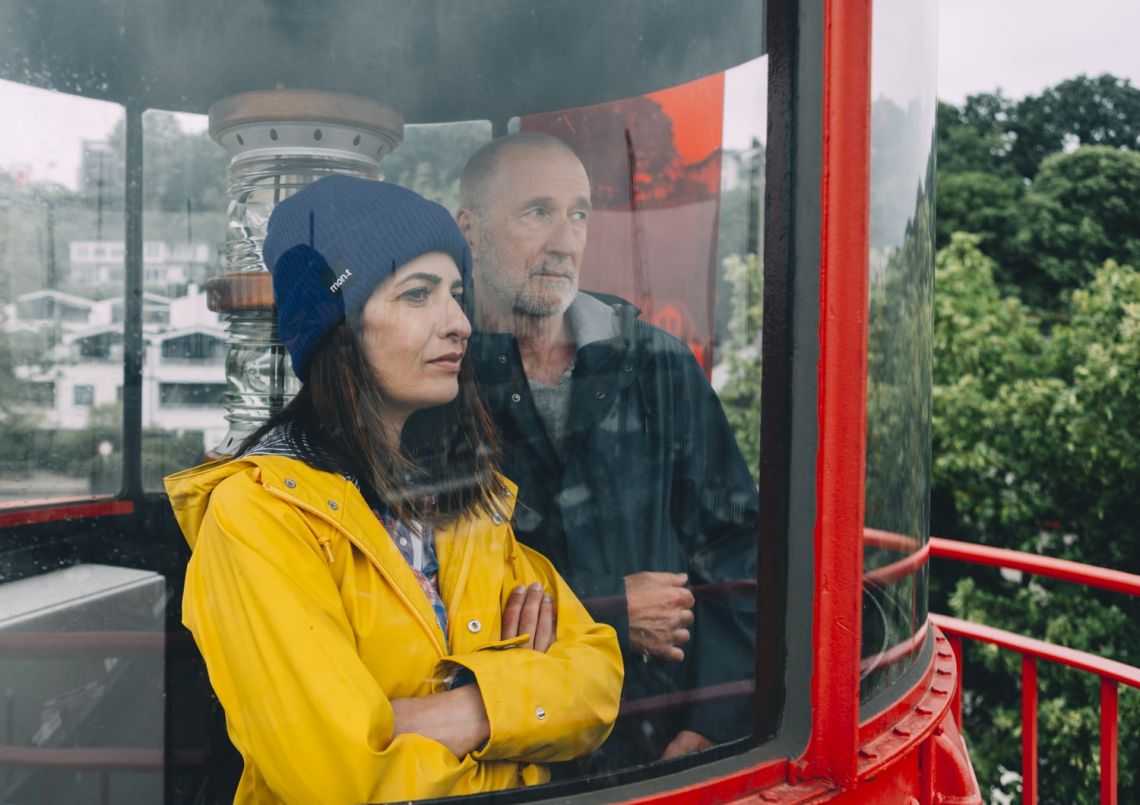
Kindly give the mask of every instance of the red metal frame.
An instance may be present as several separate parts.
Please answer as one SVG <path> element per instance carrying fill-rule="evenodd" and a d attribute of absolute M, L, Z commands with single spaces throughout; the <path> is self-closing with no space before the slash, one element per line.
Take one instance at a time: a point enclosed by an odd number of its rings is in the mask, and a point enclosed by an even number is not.
<path fill-rule="evenodd" d="M 969 639 L 987 643 L 1036 659 L 1060 664 L 1140 689 L 1140 668 L 1088 653 L 985 625 L 948 616 L 931 613 L 930 618 L 942 631 Z"/>
<path fill-rule="evenodd" d="M 872 12 L 870 0 L 828 0 L 824 6 L 823 146 L 821 191 L 821 232 L 818 403 L 819 436 L 814 544 L 816 575 L 814 590 L 814 666 L 811 686 L 812 726 L 805 754 L 791 768 L 798 779 L 823 777 L 846 789 L 858 775 L 859 675 L 861 620 L 862 550 L 864 507 L 870 159 L 870 101 Z"/>
<path fill-rule="evenodd" d="M 0 507 L 0 529 L 26 525 L 75 519 L 83 519 L 132 514 L 135 510 L 134 501 L 103 498 L 74 499 L 31 501 L 20 501 Z M 21 508 L 7 509 L 8 506 Z"/>
<path fill-rule="evenodd" d="M 1076 562 L 941 538 L 931 537 L 929 541 L 931 556 L 989 566 L 1012 569 L 1053 578 L 1086 586 L 1118 592 L 1140 597 L 1140 575 L 1088 565 Z"/>
<path fill-rule="evenodd" d="M 1101 736 L 1100 740 L 1101 758 L 1101 801 L 1110 805 L 1117 805 L 1117 784 L 1118 704 L 1118 683 L 1114 680 L 1102 678 L 1100 694 L 1101 706 Z"/>
<path fill-rule="evenodd" d="M 1022 653 L 1023 799 L 1029 804 L 1037 801 L 1037 702 L 1036 663 L 1040 659 L 1098 675 L 1100 679 L 1100 697 L 1101 803 L 1117 804 L 1118 765 L 1118 684 L 1123 683 L 1140 689 L 1140 669 L 1100 657 L 990 627 L 940 615 L 931 615 L 931 619 L 949 634 L 956 654 L 961 678 L 962 638 L 977 640 Z M 1049 557 L 940 538 L 930 538 L 930 555 L 986 566 L 1014 569 L 1081 585 L 1140 597 L 1140 575 Z M 954 704 L 955 721 L 961 726 L 961 699 L 960 689 Z"/>
<path fill-rule="evenodd" d="M 1036 660 L 1028 654 L 1022 654 L 1021 676 L 1022 724 L 1022 800 L 1025 805 L 1036 805 L 1038 789 L 1037 783 L 1038 771 L 1038 744 L 1037 669 Z"/>
<path fill-rule="evenodd" d="M 1037 709 L 1036 662 L 1041 659 L 1100 676 L 1101 681 L 1101 803 L 1116 803 L 1118 731 L 1117 684 L 1122 683 L 1140 690 L 1140 668 L 1080 651 L 988 626 L 933 613 L 930 618 L 937 626 L 948 634 L 990 644 L 1020 653 L 1022 658 L 1023 776 L 1023 798 L 1026 803 L 1036 802 L 1037 792 Z M 956 697 L 961 695 L 961 683 Z"/>

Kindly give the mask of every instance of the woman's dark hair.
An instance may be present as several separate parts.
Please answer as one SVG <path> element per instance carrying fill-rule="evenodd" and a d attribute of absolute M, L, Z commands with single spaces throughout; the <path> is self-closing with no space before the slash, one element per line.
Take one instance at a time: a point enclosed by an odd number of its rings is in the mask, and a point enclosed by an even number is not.
<path fill-rule="evenodd" d="M 242 443 L 237 456 L 252 450 L 265 435 L 280 427 L 296 457 L 318 470 L 352 474 L 369 504 L 385 506 L 404 522 L 423 522 L 438 526 L 481 510 L 489 515 L 499 514 L 497 468 L 500 448 L 490 419 L 481 401 L 469 359 L 461 364 L 458 396 L 451 403 L 415 412 L 406 423 L 398 445 L 384 428 L 384 402 L 354 327 L 343 322 L 320 343 L 310 362 L 307 381 L 294 399 Z"/>

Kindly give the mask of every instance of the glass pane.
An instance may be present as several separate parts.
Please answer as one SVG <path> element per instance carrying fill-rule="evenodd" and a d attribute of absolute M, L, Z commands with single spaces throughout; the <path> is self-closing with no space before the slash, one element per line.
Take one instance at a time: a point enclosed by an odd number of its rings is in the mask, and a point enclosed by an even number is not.
<path fill-rule="evenodd" d="M 0 80 L 0 106 L 6 113 L 0 136 L 0 416 L 0 515 L 8 524 L 21 522 L 19 507 L 120 492 L 123 451 L 122 435 L 124 234 L 124 157 L 114 142 L 124 117 L 121 106 Z M 164 658 L 167 588 L 162 574 L 133 566 L 138 553 L 95 520 L 77 516 L 69 506 L 38 510 L 49 521 L 22 532 L 14 527 L 0 529 L 0 676 L 4 681 L 4 704 L 0 711 L 0 741 L 28 760 L 26 764 L 8 763 L 0 773 L 0 801 L 95 802 L 105 786 L 107 801 L 157 802 L 163 799 L 163 777 L 138 767 L 162 768 L 165 722 Z M 129 770 L 106 774 L 98 768 L 98 758 L 115 757 L 114 747 L 129 747 L 136 762 Z M 104 511 L 113 504 L 99 503 L 87 510 Z"/>
<path fill-rule="evenodd" d="M 866 513 L 863 651 L 861 696 L 864 702 L 902 676 L 912 666 L 926 631 L 926 555 L 920 551 L 929 536 L 929 506 L 933 253 L 933 206 L 935 91 L 935 3 L 889 0 L 875 5 L 872 76 L 871 238 L 867 426 Z"/>
<path fill-rule="evenodd" d="M 3 308 L 0 336 L 0 506 L 45 499 L 115 493 L 120 487 L 121 445 L 122 324 L 115 318 L 115 305 L 124 288 L 122 158 L 107 146 L 107 139 L 124 118 L 120 106 L 0 81 L 0 108 L 7 109 L 8 122 L 0 133 L 0 304 Z"/>
<path fill-rule="evenodd" d="M 196 560 L 158 495 L 142 495 L 135 517 L 106 531 L 116 556 L 153 574 L 176 610 L 132 599 L 127 609 L 165 619 L 172 638 L 191 624 L 240 749 L 255 750 L 244 785 L 272 785 L 283 800 L 337 798 L 338 787 L 365 780 L 346 800 L 409 799 L 535 784 L 552 779 L 591 789 L 605 771 L 612 781 L 664 774 L 671 756 L 707 750 L 687 764 L 721 757 L 748 746 L 754 693 L 761 246 L 766 82 L 762 1 L 732 0 L 712 13 L 693 3 L 489 2 L 432 6 L 408 2 L 343 2 L 337 11 L 205 1 L 194 8 L 115 0 L 66 7 L 88 26 L 44 25 L 65 4 L 47 0 L 47 10 L 13 14 L 0 29 L 0 75 L 11 76 L 20 59 L 35 67 L 19 80 L 117 101 L 143 113 L 141 164 L 121 125 L 107 124 L 91 147 L 96 209 L 119 218 L 76 247 L 77 261 L 119 260 L 114 289 L 105 290 L 107 324 L 74 348 L 87 373 L 79 384 L 27 392 L 30 399 L 63 398 L 82 411 L 102 405 L 96 365 L 117 373 L 110 404 L 122 409 L 125 332 L 143 334 L 141 441 L 142 486 L 157 492 L 163 475 L 213 455 L 234 455 L 245 437 L 304 391 L 281 335 L 262 252 L 269 216 L 311 183 L 331 173 L 403 184 L 439 202 L 466 227 L 460 178 L 474 152 L 511 128 L 558 137 L 531 174 L 487 192 L 488 210 L 523 192 L 557 202 L 561 189 L 543 185 L 556 158 L 568 156 L 584 180 L 589 234 L 568 248 L 512 242 L 487 220 L 463 230 L 477 252 L 475 271 L 490 271 L 494 249 L 515 253 L 505 265 L 540 269 L 546 252 L 582 286 L 564 331 L 575 336 L 559 404 L 579 419 L 546 420 L 539 374 L 503 387 L 494 376 L 499 355 L 479 350 L 477 339 L 509 334 L 478 315 L 482 279 L 466 309 L 477 326 L 465 353 L 504 446 L 501 470 L 515 485 L 512 535 L 547 554 L 562 576 L 557 640 L 545 659 L 501 644 L 510 577 L 533 570 L 556 587 L 543 561 L 522 550 L 473 552 L 481 571 L 458 590 L 447 585 L 466 565 L 447 550 L 451 533 L 422 519 L 394 522 L 395 507 L 342 451 L 336 490 L 299 505 L 324 456 L 293 456 L 271 499 L 247 489 L 204 536 L 194 527 L 218 512 L 186 508 L 211 496 L 212 485 L 173 499 Z M 427 734 L 394 736 L 382 702 L 467 690 L 456 655 L 467 658 L 489 724 L 503 724 L 502 708 L 527 703 L 508 731 L 492 729 L 483 757 L 458 762 Z M 167 749 L 198 748 L 210 705 L 194 688 L 207 679 L 181 653 L 166 673 Z M 626 673 L 624 692 L 613 674 L 586 675 L 557 648 L 584 618 L 575 598 L 621 635 L 605 642 L 612 669 L 620 651 Z M 566 715 L 586 688 L 606 683 L 619 722 L 607 744 Z M 315 657 L 338 668 L 314 694 L 250 720 L 234 716 L 266 701 L 259 693 L 302 688 Z M 188 763 L 179 790 L 225 801 L 235 786 L 212 752 L 204 769 Z M 141 225 L 143 298 L 123 296 L 123 232 Z M 105 544 L 84 544 L 59 561 L 73 570 L 107 559 Z M 499 513 L 477 519 L 479 539 L 508 539 Z M 141 203 L 122 211 L 125 177 L 142 169 Z M 527 435 L 514 431 L 508 404 L 516 396 L 531 407 Z M 289 513 L 290 527 L 256 521 L 261 505 Z M 551 437 L 560 441 L 553 471 L 534 458 Z M 323 725 L 299 731 L 285 723 L 302 709 Z M 336 773 L 358 755 L 367 757 L 362 775 Z M 259 442 L 266 484 L 274 441 Z M 297 737 L 266 754 L 260 749 L 283 734 Z M 260 665 L 301 648 L 301 661 Z M 233 537 L 257 547 L 226 556 Z M 312 250 L 322 229 L 313 217 L 307 232 Z M 506 365 L 532 370 L 516 348 Z M 306 569 L 280 571 L 285 553 Z M 481 675 L 479 660 L 511 672 Z M 224 680 L 237 677 L 247 686 L 236 696 Z M 333 274 L 328 293 L 340 291 L 343 272 Z M 374 744 L 392 750 L 377 764 Z M 246 465 L 220 462 L 207 473 Z M 386 431 L 367 421 L 377 443 Z M 64 128 L 83 128 L 78 114 Z"/>
<path fill-rule="evenodd" d="M 216 273 L 226 217 L 225 151 L 208 137 L 206 116 L 151 110 L 143 114 L 143 325 L 145 357 L 142 376 L 143 410 L 142 462 L 144 489 L 159 491 L 165 475 L 201 462 L 209 450 L 217 446 L 226 433 L 224 400 L 227 345 L 221 317 L 207 306 L 206 280 Z M 122 130 L 113 133 L 112 146 L 121 152 L 124 140 Z"/>

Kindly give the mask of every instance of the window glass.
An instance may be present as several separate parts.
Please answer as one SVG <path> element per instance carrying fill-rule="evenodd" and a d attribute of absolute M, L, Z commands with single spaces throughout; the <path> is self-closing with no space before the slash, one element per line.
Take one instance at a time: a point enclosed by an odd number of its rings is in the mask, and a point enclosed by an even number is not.
<path fill-rule="evenodd" d="M 933 209 L 935 90 L 934 64 L 928 55 L 935 48 L 936 10 L 934 3 L 891 0 L 875 4 L 872 75 L 871 246 L 870 254 L 866 493 L 862 673 L 861 697 L 865 702 L 912 668 L 925 635 L 927 568 L 924 549 L 929 529 L 931 334 L 933 274 Z"/>
<path fill-rule="evenodd" d="M 207 305 L 206 281 L 217 271 L 220 247 L 226 232 L 225 170 L 229 155 L 208 136 L 206 116 L 149 109 L 143 116 L 143 325 L 144 355 L 142 378 L 143 414 L 142 466 L 144 489 L 161 491 L 163 476 L 201 462 L 222 440 L 226 430 L 224 396 L 226 388 L 225 331 L 221 317 Z"/>
<path fill-rule="evenodd" d="M 90 762 L 126 746 L 135 758 L 162 758 L 165 695 L 163 654 L 167 591 L 163 574 L 139 567 L 138 551 L 95 519 L 76 514 L 86 505 L 105 510 L 114 504 L 75 499 L 119 494 L 122 477 L 123 323 L 114 313 L 124 293 L 124 153 L 111 147 L 125 115 L 118 105 L 0 79 L 0 101 L 5 123 L 0 129 L 0 523 L 0 679 L 4 679 L 5 703 L 0 714 L 0 741 L 30 761 L 25 765 L 8 761 L 0 775 L 0 801 L 89 802 L 102 790 L 105 802 L 162 802 L 163 775 L 134 769 L 117 774 Z M 45 76 L 19 75 L 31 85 Z M 36 504 L 27 517 L 19 509 Z"/>
<path fill-rule="evenodd" d="M 67 458 L 88 491 L 116 491 L 125 406 L 134 442 L 126 482 L 134 515 L 108 525 L 97 539 L 69 545 L 52 566 L 0 577 L 0 592 L 23 606 L 36 579 L 90 631 L 147 632 L 164 627 L 183 641 L 156 675 L 148 640 L 121 679 L 65 680 L 36 698 L 55 703 L 77 688 L 143 691 L 137 703 L 109 697 L 102 710 L 128 715 L 115 746 L 193 747 L 198 754 L 164 776 L 123 773 L 107 784 L 125 801 L 177 801 L 171 781 L 209 801 L 233 797 L 220 750 L 199 763 L 201 741 L 182 738 L 213 712 L 200 689 L 207 681 L 180 620 L 196 623 L 192 585 L 180 612 L 189 549 L 161 492 L 163 475 L 237 451 L 240 441 L 302 388 L 279 336 L 261 249 L 273 209 L 319 177 L 338 172 L 408 186 L 455 214 L 475 251 L 476 272 L 507 268 L 579 283 L 560 331 L 573 338 L 561 391 L 522 362 L 521 337 L 478 312 L 492 297 L 489 282 L 463 300 L 476 329 L 465 354 L 503 445 L 503 474 L 516 485 L 512 533 L 547 556 L 592 615 L 617 629 L 626 679 L 617 726 L 605 747 L 552 767 L 552 782 L 583 787 L 650 777 L 748 748 L 755 692 L 756 554 L 765 111 L 764 2 L 735 0 L 711 14 L 688 2 L 609 4 L 501 0 L 428 9 L 409 2 L 339 4 L 343 13 L 207 1 L 194 11 L 127 0 L 109 0 L 85 31 L 41 25 L 30 11 L 0 35 L 0 74 L 12 74 L 6 51 L 43 64 L 25 80 L 84 96 L 115 98 L 131 111 L 99 122 L 79 107 L 59 126 L 73 138 L 54 152 L 78 153 L 66 214 L 59 187 L 28 202 L 28 222 L 7 212 L 25 203 L 20 176 L 5 184 L 0 253 L 7 345 L 44 357 L 11 362 L 11 381 L 29 410 L 51 396 L 57 430 L 89 431 L 87 464 Z M 435 673 L 430 667 L 411 680 L 387 678 L 394 635 L 364 586 L 398 576 L 399 596 L 420 602 L 415 619 L 457 617 L 435 595 L 445 595 L 446 566 L 432 580 L 425 523 L 391 523 L 390 512 L 371 498 L 351 522 L 386 523 L 331 558 L 352 626 L 372 624 L 348 641 L 384 694 L 396 698 Z M 461 176 L 474 153 L 511 129 L 561 140 L 518 183 L 492 182 L 478 205 L 461 193 Z M 560 185 L 543 186 L 556 157 L 568 157 L 584 181 L 561 233 L 525 244 L 502 230 L 504 205 L 527 193 L 529 226 L 558 217 Z M 444 651 L 497 633 L 499 610 L 464 615 L 439 637 Z M 16 740 L 43 747 L 96 745 L 85 732 L 21 725 Z M 355 581 L 377 561 L 359 545 L 387 532 L 384 559 L 412 565 Z M 16 801 L 57 783 L 23 770 L 1 792 Z M 564 724 L 557 696 L 577 692 L 560 683 L 525 721 Z M 83 440 L 69 437 L 13 467 L 13 475 L 44 465 Z M 239 92 L 298 92 L 268 115 Z M 322 494 L 307 510 L 345 515 L 351 488 L 342 481 L 343 498 Z M 503 688 L 512 700 L 545 691 L 545 679 L 522 676 Z M 51 795 L 65 802 L 91 780 L 69 769 Z M 38 248 L 41 281 L 28 284 L 22 261 Z M 108 600 L 106 610 L 63 594 L 89 589 Z M 527 760 L 550 756 L 546 738 L 536 732 Z M 503 779 L 541 782 L 545 773 L 528 767 Z M 33 691 L 36 665 L 27 664 L 18 688 Z M 275 609 L 271 607 L 235 606 L 235 619 Z M 494 352 L 497 337 L 513 338 L 514 351 Z M 525 400 L 526 420 L 511 420 L 515 400 Z M 241 573 L 210 591 L 241 589 Z M 506 650 L 479 654 L 496 659 L 530 655 Z M 297 490 L 307 479 L 286 477 L 280 489 Z M 65 632 L 57 623 L 37 622 L 36 631 Z M 332 47 L 298 48 L 296 42 L 321 40 Z M 340 547 L 318 543 L 319 561 Z M 420 650 L 400 640 L 403 660 Z M 289 623 L 290 644 L 307 636 Z"/>
<path fill-rule="evenodd" d="M 113 307 L 123 288 L 123 157 L 104 147 L 106 140 L 123 121 L 121 106 L 0 80 L 0 107 L 8 110 L 0 139 L 0 483 L 0 505 L 117 490 L 121 452 L 121 417 L 116 410 L 116 392 L 122 381 L 121 324 L 114 324 Z M 101 248 L 114 242 L 119 249 Z"/>

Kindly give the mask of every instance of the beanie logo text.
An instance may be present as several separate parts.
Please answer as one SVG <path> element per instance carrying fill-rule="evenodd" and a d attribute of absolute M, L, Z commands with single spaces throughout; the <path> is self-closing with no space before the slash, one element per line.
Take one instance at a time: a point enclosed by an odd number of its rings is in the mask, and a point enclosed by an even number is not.
<path fill-rule="evenodd" d="M 330 292 L 337 293 L 352 274 L 351 270 L 346 268 L 329 287 Z"/>

